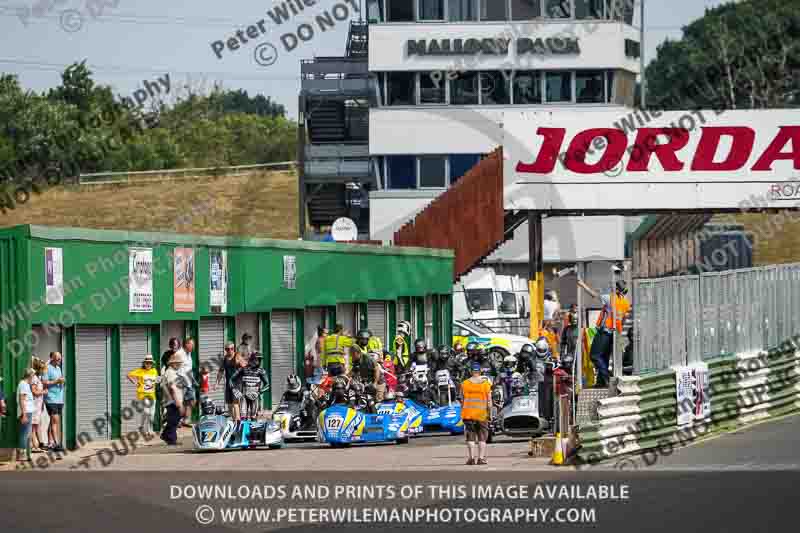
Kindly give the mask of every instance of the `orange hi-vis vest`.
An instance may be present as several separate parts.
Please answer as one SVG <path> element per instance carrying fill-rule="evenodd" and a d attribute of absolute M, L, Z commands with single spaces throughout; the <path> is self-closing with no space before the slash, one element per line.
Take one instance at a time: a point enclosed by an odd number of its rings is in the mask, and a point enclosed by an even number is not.
<path fill-rule="evenodd" d="M 491 381 L 485 380 L 480 383 L 476 383 L 467 378 L 462 384 L 462 389 L 464 400 L 462 408 L 462 420 L 486 421 L 489 417 L 489 414 L 487 405 L 491 394 Z"/>

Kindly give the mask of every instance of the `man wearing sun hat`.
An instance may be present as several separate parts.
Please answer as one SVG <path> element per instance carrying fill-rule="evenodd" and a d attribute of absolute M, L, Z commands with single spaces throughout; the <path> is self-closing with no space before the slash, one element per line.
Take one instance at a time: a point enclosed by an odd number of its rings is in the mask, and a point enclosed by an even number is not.
<path fill-rule="evenodd" d="M 155 368 L 153 355 L 147 353 L 143 360 L 141 368 L 135 369 L 128 373 L 127 377 L 130 382 L 137 386 L 137 399 L 142 407 L 140 427 L 146 436 L 152 435 L 153 431 L 153 419 L 155 410 L 156 398 L 156 385 L 159 379 L 158 372 Z"/>

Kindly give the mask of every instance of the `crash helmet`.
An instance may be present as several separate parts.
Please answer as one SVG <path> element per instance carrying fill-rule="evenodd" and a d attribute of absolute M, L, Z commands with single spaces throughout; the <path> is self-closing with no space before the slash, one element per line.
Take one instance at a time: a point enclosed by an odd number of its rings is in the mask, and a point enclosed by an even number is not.
<path fill-rule="evenodd" d="M 453 353 L 453 351 L 449 346 L 445 345 L 441 345 L 437 350 L 440 358 L 444 360 L 448 359 Z"/>
<path fill-rule="evenodd" d="M 512 355 L 507 355 L 503 360 L 503 367 L 507 369 L 515 368 L 517 363 L 517 358 Z"/>
<path fill-rule="evenodd" d="M 336 380 L 333 385 L 332 390 L 332 395 L 336 398 L 344 398 L 346 394 L 346 388 L 345 383 L 341 380 Z"/>
<path fill-rule="evenodd" d="M 259 352 L 254 352 L 250 354 L 249 360 L 250 364 L 254 366 L 261 366 L 261 363 L 263 358 L 261 353 Z"/>
<path fill-rule="evenodd" d="M 372 332 L 366 329 L 358 330 L 356 341 L 360 346 L 366 346 L 369 342 L 369 341 L 372 336 Z"/>
<path fill-rule="evenodd" d="M 622 295 L 626 295 L 628 293 L 628 289 L 627 284 L 624 280 L 618 280 L 615 284 L 617 292 Z"/>
<path fill-rule="evenodd" d="M 211 399 L 206 397 L 201 404 L 201 411 L 203 415 L 214 415 L 216 411 L 214 403 Z"/>
<path fill-rule="evenodd" d="M 410 335 L 411 333 L 411 324 L 407 321 L 401 321 L 397 326 L 397 333 L 399 334 L 406 335 Z"/>
<path fill-rule="evenodd" d="M 540 337 L 534 344 L 534 349 L 536 357 L 542 359 L 546 358 L 550 353 L 550 349 L 549 345 L 547 341 L 544 337 Z"/>
<path fill-rule="evenodd" d="M 575 359 L 574 355 L 570 353 L 565 353 L 561 355 L 559 363 L 560 363 L 560 367 L 569 372 L 571 372 Z"/>
<path fill-rule="evenodd" d="M 525 359 L 526 359 L 534 355 L 535 350 L 533 344 L 527 343 L 521 347 L 520 352 L 520 356 Z"/>
<path fill-rule="evenodd" d="M 301 388 L 301 384 L 299 378 L 295 375 L 291 375 L 287 377 L 287 391 L 291 393 L 295 393 L 299 392 Z"/>
<path fill-rule="evenodd" d="M 426 353 L 427 351 L 427 345 L 425 340 L 420 338 L 415 341 L 414 345 L 414 349 L 415 353 Z"/>
<path fill-rule="evenodd" d="M 466 349 L 467 355 L 470 357 L 476 356 L 481 354 L 481 348 L 479 344 L 474 342 L 471 342 L 467 344 Z"/>

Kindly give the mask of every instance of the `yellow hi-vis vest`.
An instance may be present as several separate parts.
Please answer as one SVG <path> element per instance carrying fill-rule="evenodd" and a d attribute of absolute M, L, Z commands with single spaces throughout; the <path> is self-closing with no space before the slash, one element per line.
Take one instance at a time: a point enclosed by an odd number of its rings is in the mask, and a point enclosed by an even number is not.
<path fill-rule="evenodd" d="M 409 363 L 409 348 L 403 336 L 398 335 L 395 340 L 394 352 L 392 360 L 395 366 L 399 366 L 403 368 L 407 368 Z"/>
<path fill-rule="evenodd" d="M 345 364 L 345 351 L 349 349 L 353 344 L 352 338 L 337 334 L 331 334 L 326 337 L 324 343 L 324 365 L 326 366 L 332 363 L 336 363 Z"/>
<path fill-rule="evenodd" d="M 471 379 L 467 379 L 462 384 L 462 389 L 464 401 L 462 408 L 462 420 L 486 421 L 490 417 L 487 406 L 491 392 L 491 383 L 487 378 L 479 383 L 474 383 Z"/>

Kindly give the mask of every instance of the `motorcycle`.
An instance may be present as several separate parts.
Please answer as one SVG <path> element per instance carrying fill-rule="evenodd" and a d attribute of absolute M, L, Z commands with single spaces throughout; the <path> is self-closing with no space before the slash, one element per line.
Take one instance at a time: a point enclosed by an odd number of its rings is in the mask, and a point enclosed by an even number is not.
<path fill-rule="evenodd" d="M 497 416 L 494 420 L 494 432 L 510 436 L 519 437 L 532 437 L 539 436 L 547 432 L 552 427 L 552 421 L 545 415 L 549 410 L 540 405 L 539 387 L 544 385 L 544 381 L 539 381 L 539 377 L 546 380 L 549 373 L 545 370 L 558 368 L 558 362 L 551 357 L 542 360 L 536 360 L 536 369 L 533 376 L 527 376 L 528 387 L 524 387 L 523 379 L 520 375 L 520 386 L 518 390 L 528 389 L 526 393 L 513 394 L 507 403 L 498 409 Z"/>
<path fill-rule="evenodd" d="M 246 449 L 264 446 L 274 449 L 282 448 L 284 444 L 283 436 L 280 427 L 272 421 L 245 420 L 235 421 L 225 412 L 221 406 L 214 406 L 213 411 L 204 413 L 192 431 L 193 439 L 193 446 L 196 451 L 218 451 L 234 449 Z"/>
<path fill-rule="evenodd" d="M 356 381 L 351 381 L 348 385 L 347 399 L 346 403 L 332 403 L 319 414 L 317 425 L 318 429 L 317 438 L 319 442 L 329 444 L 334 447 L 346 447 L 353 443 L 372 442 L 389 442 L 393 441 L 399 444 L 407 443 L 409 439 L 409 426 L 411 422 L 411 415 L 407 410 L 396 413 L 381 413 L 375 414 L 367 412 L 370 407 L 374 408 L 374 400 L 370 403 L 366 387 Z"/>
<path fill-rule="evenodd" d="M 283 400 L 278 407 L 273 413 L 272 420 L 280 426 L 284 440 L 300 440 L 315 439 L 317 435 L 317 414 L 319 411 L 319 405 L 313 399 L 310 391 L 303 391 L 303 400 L 297 401 Z"/>

